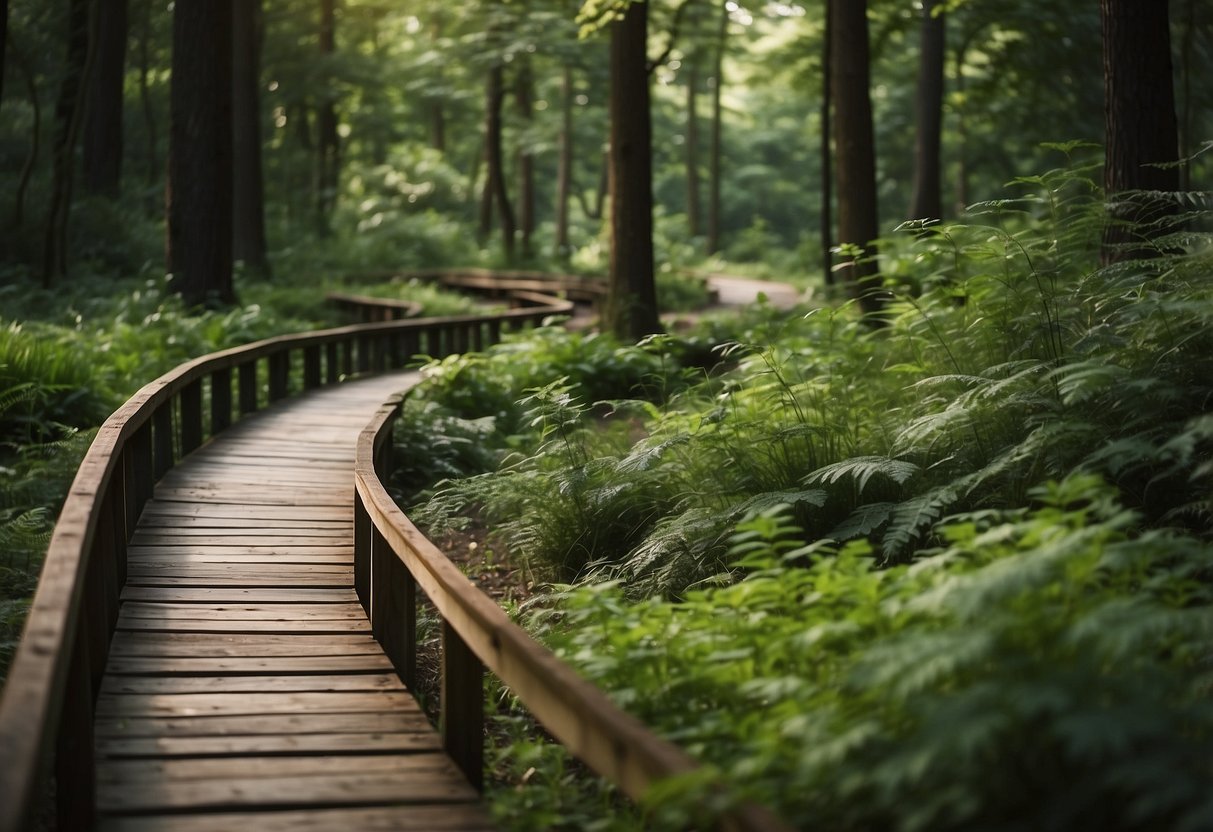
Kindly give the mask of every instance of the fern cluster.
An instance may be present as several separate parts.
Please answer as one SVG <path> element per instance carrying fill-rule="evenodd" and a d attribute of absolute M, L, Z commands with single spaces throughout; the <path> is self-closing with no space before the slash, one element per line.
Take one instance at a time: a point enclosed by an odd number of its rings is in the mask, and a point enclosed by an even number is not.
<path fill-rule="evenodd" d="M 1204 829 L 1209 819 L 1213 706 L 1209 699 L 1208 642 L 1213 633 L 1213 546 L 1172 530 L 1138 533 L 1143 518 L 1118 504 L 1116 490 L 1087 475 L 1032 490 L 1038 509 L 980 513 L 951 519 L 938 528 L 944 543 L 912 565 L 875 569 L 869 543 L 802 545 L 786 511 L 767 512 L 739 525 L 732 552 L 747 578 L 733 585 L 689 591 L 681 603 L 627 601 L 618 586 L 608 584 L 572 589 L 557 598 L 560 625 L 540 624 L 551 644 L 628 708 L 720 770 L 748 796 L 774 806 L 797 826 L 839 829 Z M 665 787 L 661 800 L 701 801 L 694 781 Z"/>

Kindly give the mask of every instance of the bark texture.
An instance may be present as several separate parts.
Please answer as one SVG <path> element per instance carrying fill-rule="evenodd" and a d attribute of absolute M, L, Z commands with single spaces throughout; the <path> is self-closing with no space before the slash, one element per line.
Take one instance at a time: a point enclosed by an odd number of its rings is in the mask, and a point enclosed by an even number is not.
<path fill-rule="evenodd" d="M 1109 206 L 1109 222 L 1104 235 L 1102 259 L 1104 263 L 1156 254 L 1147 242 L 1170 229 L 1169 217 L 1176 212 L 1176 202 L 1166 193 L 1178 190 L 1178 136 L 1173 87 L 1167 0 L 1101 0 L 1105 97 L 1105 188 Z"/>
<path fill-rule="evenodd" d="M 233 72 L 232 95 L 233 123 L 233 258 L 245 264 L 246 268 L 264 275 L 269 273 L 264 215 L 264 196 L 262 158 L 262 129 L 260 99 L 260 58 L 263 35 L 262 0 L 233 0 Z"/>
<path fill-rule="evenodd" d="M 170 170 L 168 224 L 168 268 L 172 275 L 171 285 L 188 306 L 233 304 L 236 300 L 232 282 L 232 5 L 226 2 L 214 3 L 207 0 L 176 0 L 173 15 L 173 50 L 170 101 Z"/>
<path fill-rule="evenodd" d="M 68 253 L 68 225 L 73 192 L 75 151 L 83 115 L 85 99 L 81 91 L 86 88 L 90 61 L 89 35 L 90 15 L 88 0 L 69 0 L 66 37 L 67 53 L 66 66 L 54 112 L 54 136 L 52 142 L 52 179 L 44 242 L 42 284 L 49 289 L 59 278 L 66 276 Z"/>
<path fill-rule="evenodd" d="M 932 13 L 939 4 L 939 0 L 924 0 L 919 53 L 919 70 L 915 106 L 916 135 L 915 146 L 914 180 L 909 219 L 942 220 L 941 161 L 942 110 L 944 88 L 944 70 L 946 46 L 945 15 Z"/>
<path fill-rule="evenodd" d="M 832 0 L 832 95 L 834 102 L 834 127 L 839 244 L 859 247 L 861 255 L 842 258 L 849 290 L 866 314 L 882 312 L 887 299 L 882 289 L 877 265 L 874 241 L 878 235 L 875 152 L 870 92 L 868 29 L 865 0 Z"/>
<path fill-rule="evenodd" d="M 93 0 L 96 6 L 92 29 L 94 57 L 89 79 L 88 96 L 83 138 L 83 184 L 87 192 L 116 198 L 120 188 L 123 153 L 123 94 L 128 26 L 128 0 Z"/>
<path fill-rule="evenodd" d="M 625 340 L 634 340 L 661 330 L 656 301 L 652 236 L 652 164 L 649 74 L 647 66 L 647 2 L 633 2 L 621 18 L 612 23 L 610 29 L 610 93 L 609 97 L 610 143 L 609 186 L 611 197 L 609 290 L 603 314 L 603 326 Z"/>

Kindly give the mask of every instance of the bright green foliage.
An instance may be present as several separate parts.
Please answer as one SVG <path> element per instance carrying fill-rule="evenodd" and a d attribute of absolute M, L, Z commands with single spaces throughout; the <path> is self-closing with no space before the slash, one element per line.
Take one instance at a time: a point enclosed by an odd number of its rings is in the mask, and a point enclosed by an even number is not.
<path fill-rule="evenodd" d="M 571 590 L 558 597 L 559 623 L 545 629 L 552 646 L 631 711 L 718 768 L 744 793 L 775 807 L 797 826 L 836 829 L 1201 829 L 1209 817 L 1213 705 L 1208 698 L 1212 546 L 1180 533 L 1136 531 L 1141 523 L 1098 478 L 1081 475 L 1032 490 L 1038 510 L 980 514 L 947 522 L 937 529 L 946 546 L 921 554 L 915 565 L 879 569 L 867 543 L 801 546 L 786 511 L 769 511 L 739 525 L 731 552 L 747 577 L 734 585 L 688 592 L 682 603 L 626 602 L 617 586 L 603 585 Z"/>
<path fill-rule="evenodd" d="M 615 407 L 626 418 L 594 419 L 575 389 L 558 382 L 527 391 L 532 442 L 496 473 L 449 485 L 428 508 L 437 516 L 454 506 L 478 504 L 511 550 L 576 581 L 531 608 L 533 629 L 630 711 L 710 764 L 704 776 L 664 785 L 651 801 L 673 815 L 710 804 L 712 771 L 805 829 L 1204 829 L 1211 814 L 1213 724 L 1208 645 L 1213 634 L 1213 418 L 1213 288 L 1207 238 L 1193 231 L 1160 244 L 1162 258 L 1094 270 L 1099 224 L 1081 171 L 1025 179 L 1035 196 L 985 205 L 981 224 L 942 227 L 884 247 L 899 295 L 889 327 L 871 332 L 842 310 L 818 310 L 781 322 L 769 316 L 735 322 L 728 345 L 719 323 L 706 329 L 721 365 L 656 408 L 641 401 Z"/>

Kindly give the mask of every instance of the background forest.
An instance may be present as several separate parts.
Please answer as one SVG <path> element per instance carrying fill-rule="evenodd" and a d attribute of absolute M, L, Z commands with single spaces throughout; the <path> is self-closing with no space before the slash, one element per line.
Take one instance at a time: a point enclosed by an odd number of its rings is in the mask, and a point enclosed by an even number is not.
<path fill-rule="evenodd" d="M 853 97 L 839 97 L 839 52 L 826 42 L 826 4 L 673 1 L 647 4 L 655 258 L 659 304 L 664 311 L 702 299 L 681 271 L 736 273 L 794 283 L 804 302 L 791 312 L 760 303 L 643 340 L 543 328 L 482 353 L 429 362 L 397 428 L 399 499 L 431 532 L 474 544 L 471 570 L 515 569 L 535 593 L 508 606 L 521 622 L 631 711 L 708 763 L 703 771 L 630 808 L 533 731 L 507 692 L 494 691 L 493 799 L 499 821 L 518 829 L 685 828 L 737 797 L 766 803 L 796 825 L 844 829 L 1206 829 L 1213 827 L 1210 688 L 1213 317 L 1207 188 L 1213 171 L 1213 5 L 1171 0 L 1169 32 L 1178 143 L 1170 220 L 1109 257 L 1104 183 L 1105 103 L 1100 4 L 1002 0 L 868 0 L 866 18 L 875 163 L 874 212 L 885 315 L 873 328 L 846 299 L 839 263 L 858 254 L 834 226 L 860 189 L 841 189 L 833 174 L 845 143 L 828 140 Z M 189 83 L 232 84 L 233 217 L 209 229 L 204 211 L 185 218 L 234 276 L 199 288 L 172 279 L 165 254 L 180 242 L 166 190 L 173 107 L 174 15 L 200 14 L 175 37 L 205 45 L 206 4 L 136 0 L 5 0 L 0 144 L 0 675 L 11 657 L 58 505 L 96 425 L 139 386 L 189 357 L 269 335 L 337 323 L 323 293 L 343 286 L 420 301 L 428 315 L 467 309 L 470 301 L 390 276 L 400 270 L 470 265 L 603 275 L 612 264 L 607 148 L 611 90 L 607 2 L 256 0 L 234 2 L 232 78 L 197 75 Z M 921 130 L 939 118 L 939 155 Z M 721 775 L 737 789 L 728 797 L 713 790 Z"/>

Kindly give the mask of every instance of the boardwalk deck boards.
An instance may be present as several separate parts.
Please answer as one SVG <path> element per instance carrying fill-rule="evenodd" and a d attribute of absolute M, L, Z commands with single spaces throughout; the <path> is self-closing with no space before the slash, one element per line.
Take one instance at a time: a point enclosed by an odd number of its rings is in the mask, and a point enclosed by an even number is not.
<path fill-rule="evenodd" d="M 195 452 L 162 479 L 144 511 L 127 552 L 128 578 L 96 707 L 96 778 L 100 829 L 116 832 L 205 832 L 255 826 L 258 830 L 480 830 L 492 828 L 475 792 L 442 751 L 439 739 L 373 638 L 353 591 L 351 495 L 354 441 L 367 420 L 388 394 L 410 383 L 411 375 L 396 375 L 316 391 L 250 417 Z"/>

